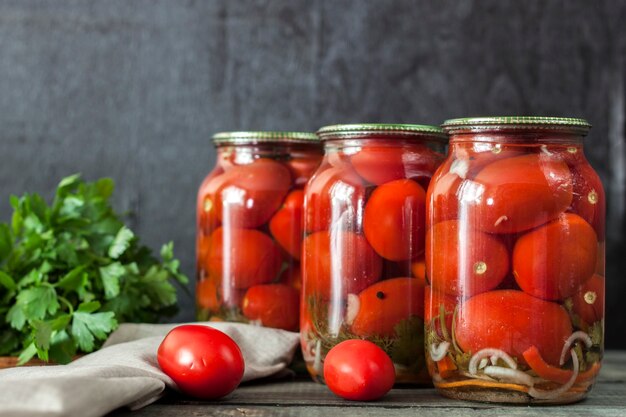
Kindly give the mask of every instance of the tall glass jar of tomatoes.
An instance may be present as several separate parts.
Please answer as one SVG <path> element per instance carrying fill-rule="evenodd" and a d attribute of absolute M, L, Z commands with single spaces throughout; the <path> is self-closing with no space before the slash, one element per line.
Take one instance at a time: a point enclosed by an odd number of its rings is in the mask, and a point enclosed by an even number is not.
<path fill-rule="evenodd" d="M 215 168 L 204 180 L 199 189 L 197 203 L 197 278 L 196 295 L 198 319 L 248 322 L 293 331 L 298 331 L 301 278 L 300 262 L 303 233 L 303 188 L 322 160 L 322 149 L 316 135 L 312 133 L 286 132 L 228 132 L 215 134 L 213 139 L 217 149 L 217 160 Z"/>
<path fill-rule="evenodd" d="M 324 161 L 306 187 L 303 256 L 303 290 L 301 322 L 301 345 L 308 370 L 315 380 L 323 382 L 322 366 L 325 356 L 332 347 L 346 339 L 366 339 L 375 343 L 388 353 L 396 367 L 396 381 L 402 383 L 431 383 L 425 368 L 423 345 L 424 293 L 424 252 L 426 201 L 426 190 L 432 176 L 442 160 L 446 138 L 441 129 L 434 126 L 382 124 L 331 125 L 320 129 L 318 135 L 324 144 L 325 152 Z"/>
<path fill-rule="evenodd" d="M 428 230 L 426 234 L 426 274 L 430 284 L 426 290 L 426 350 L 429 369 L 437 389 L 446 396 L 477 401 L 519 403 L 570 403 L 584 398 L 590 390 L 600 369 L 603 349 L 604 319 L 604 283 L 605 197 L 601 181 L 584 156 L 583 139 L 591 126 L 583 119 L 535 117 L 489 117 L 448 120 L 442 126 L 450 135 L 449 156 L 436 173 L 428 191 Z"/>

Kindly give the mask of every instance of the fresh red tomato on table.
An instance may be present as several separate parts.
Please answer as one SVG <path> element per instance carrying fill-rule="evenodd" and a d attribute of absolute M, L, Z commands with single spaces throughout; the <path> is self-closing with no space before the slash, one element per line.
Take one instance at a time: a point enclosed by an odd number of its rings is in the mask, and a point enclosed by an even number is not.
<path fill-rule="evenodd" d="M 160 367 L 176 384 L 184 394 L 203 399 L 216 399 L 229 394 L 239 385 L 244 373 L 244 359 L 238 346 L 228 335 L 211 327 L 199 325 L 183 325 L 175 328 L 167 334 L 158 349 L 157 358 Z"/>
<path fill-rule="evenodd" d="M 395 381 L 395 370 L 392 362 L 388 355 L 379 347 L 373 343 L 365 340 L 348 340 L 338 344 L 329 351 L 324 361 L 324 380 L 331 391 L 342 398 L 357 401 L 369 401 L 381 398 L 392 388 Z"/>

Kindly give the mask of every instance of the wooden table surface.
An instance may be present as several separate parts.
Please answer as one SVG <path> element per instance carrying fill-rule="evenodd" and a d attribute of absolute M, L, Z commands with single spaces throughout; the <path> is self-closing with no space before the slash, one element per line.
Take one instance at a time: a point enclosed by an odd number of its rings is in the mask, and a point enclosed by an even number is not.
<path fill-rule="evenodd" d="M 334 417 L 349 416 L 398 416 L 407 415 L 423 417 L 496 416 L 561 416 L 566 417 L 579 416 L 626 417 L 626 351 L 608 351 L 605 356 L 604 365 L 596 385 L 587 400 L 567 406 L 512 406 L 456 401 L 439 396 L 433 388 L 402 388 L 394 389 L 380 401 L 367 403 L 345 401 L 332 394 L 325 386 L 301 379 L 285 381 L 244 385 L 220 402 L 204 402 L 169 395 L 158 402 L 138 411 L 119 410 L 110 417 L 175 416 L 179 417 L 224 416 L 330 416 Z"/>

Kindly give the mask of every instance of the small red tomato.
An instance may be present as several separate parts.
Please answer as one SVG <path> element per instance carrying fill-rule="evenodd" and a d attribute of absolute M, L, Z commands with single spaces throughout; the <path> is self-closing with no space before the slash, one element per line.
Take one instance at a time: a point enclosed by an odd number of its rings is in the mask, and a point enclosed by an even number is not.
<path fill-rule="evenodd" d="M 426 177 L 430 179 L 442 157 L 421 144 L 415 144 L 399 147 L 395 145 L 370 144 L 362 147 L 359 152 L 351 156 L 351 163 L 357 173 L 368 182 L 379 185 L 396 180 L 408 178 Z"/>
<path fill-rule="evenodd" d="M 456 296 L 467 297 L 490 290 L 498 286 L 505 277 L 509 270 L 509 256 L 506 246 L 495 236 L 465 227 L 463 223 L 455 220 L 450 220 L 434 224 L 428 231 L 426 235 L 426 244 L 427 274 L 434 291 L 443 291 L 450 295 Z"/>
<path fill-rule="evenodd" d="M 280 206 L 291 185 L 291 176 L 289 171 L 284 165 L 271 159 L 261 158 L 249 164 L 234 166 L 219 177 L 220 185 L 215 194 L 215 206 L 216 214 L 220 221 L 233 227 L 248 228 L 258 227 L 266 223 Z"/>
<path fill-rule="evenodd" d="M 320 164 L 322 158 L 320 154 L 314 156 L 293 158 L 285 163 L 291 172 L 294 184 L 297 187 L 303 187 L 313 175 Z"/>
<path fill-rule="evenodd" d="M 316 294 L 327 300 L 333 297 L 343 298 L 349 293 L 358 293 L 379 279 L 382 271 L 382 261 L 363 236 L 350 232 L 318 232 L 308 236 L 304 241 L 303 256 L 303 283 L 308 294 Z"/>
<path fill-rule="evenodd" d="M 573 200 L 571 206 L 571 211 L 577 214 L 587 221 L 594 229 L 598 237 L 598 241 L 603 241 L 605 237 L 605 220 L 606 206 L 605 193 L 600 178 L 590 165 L 585 160 L 584 162 L 574 166 L 571 169 L 573 177 Z"/>
<path fill-rule="evenodd" d="M 527 293 L 536 297 L 548 300 L 562 300 L 576 293 L 584 282 L 591 278 L 595 271 L 597 250 L 597 239 L 593 228 L 583 219 L 579 216 L 571 213 L 564 213 L 557 219 L 545 225 L 535 229 L 519 237 L 514 247 L 512 259 L 513 267 L 513 274 L 519 287 Z"/>
<path fill-rule="evenodd" d="M 233 284 L 236 288 L 245 289 L 253 285 L 267 283 L 273 281 L 277 276 L 281 266 L 282 260 L 280 249 L 269 236 L 257 230 L 239 229 L 228 229 L 221 227 L 214 231 L 211 237 L 211 246 L 208 261 L 208 268 L 210 276 L 220 278 Z"/>
<path fill-rule="evenodd" d="M 333 226 L 342 229 L 353 228 L 358 222 L 358 216 L 362 216 L 362 212 L 365 200 L 365 189 L 361 180 L 351 167 L 345 164 L 335 167 L 328 165 L 323 170 L 319 170 L 307 185 L 305 201 L 305 229 L 309 232 L 328 230 Z"/>
<path fill-rule="evenodd" d="M 215 280 L 210 278 L 206 278 L 198 281 L 196 285 L 196 300 L 199 308 L 211 311 L 218 311 L 220 304 L 218 294 L 218 289 Z"/>
<path fill-rule="evenodd" d="M 363 223 L 363 231 L 369 242 L 377 253 L 386 259 L 397 261 L 414 258 L 423 253 L 424 247 L 426 199 L 426 194 L 423 188 L 413 180 L 402 179 L 389 182 L 379 186 L 372 193 L 365 207 Z"/>
<path fill-rule="evenodd" d="M 375 283 L 361 292 L 352 302 L 348 298 L 348 306 L 345 320 L 351 322 L 351 331 L 358 336 L 370 336 L 391 337 L 395 335 L 395 326 L 402 321 L 415 316 L 423 318 L 424 314 L 424 286 L 415 278 L 394 278 Z"/>
<path fill-rule="evenodd" d="M 572 177 L 568 166 L 560 160 L 541 153 L 502 159 L 486 165 L 466 187 L 465 183 L 459 191 L 459 198 L 468 220 L 481 230 L 491 233 L 516 233 L 536 227 L 554 219 L 568 208 L 572 200 Z"/>
<path fill-rule="evenodd" d="M 348 340 L 338 344 L 329 351 L 324 361 L 324 379 L 330 390 L 337 395 L 345 399 L 356 401 L 369 401 L 381 398 L 392 388 L 395 381 L 395 371 L 393 363 L 387 354 L 379 347 L 373 343 L 365 340 Z"/>
<path fill-rule="evenodd" d="M 563 345 L 572 332 L 572 328 L 569 316 L 564 308 L 556 303 L 542 300 L 517 290 L 496 290 L 477 295 L 461 303 L 456 319 L 455 334 L 457 342 L 462 351 L 475 353 L 484 348 L 493 348 L 502 350 L 524 363 L 523 353 L 532 346 L 536 346 L 549 364 L 558 365 Z"/>
<path fill-rule="evenodd" d="M 217 212 L 217 207 L 215 204 L 217 190 L 223 185 L 224 175 L 224 169 L 216 168 L 204 179 L 199 189 L 197 197 L 197 224 L 198 232 L 205 235 L 209 235 L 215 228 L 219 227 L 220 223 Z"/>
<path fill-rule="evenodd" d="M 171 378 L 182 392 L 188 395 L 203 399 L 216 399 L 229 394 L 239 385 L 244 373 L 244 359 L 238 346 L 229 336 L 218 330 L 207 326 L 197 325 L 181 325 L 170 331 L 159 346 L 157 356 L 159 365 L 165 374 Z"/>
<path fill-rule="evenodd" d="M 244 315 L 251 320 L 259 320 L 262 326 L 277 328 L 292 331 L 297 331 L 298 327 L 300 307 L 300 295 L 299 291 L 292 287 L 282 284 L 266 284 L 253 286 L 249 288 L 243 300 L 242 309 Z"/>
<path fill-rule="evenodd" d="M 595 273 L 581 288 L 580 291 L 572 296 L 573 310 L 587 325 L 591 325 L 596 322 L 604 318 L 605 298 L 605 278 Z"/>
<path fill-rule="evenodd" d="M 301 253 L 303 234 L 303 229 L 302 225 L 303 219 L 303 214 L 304 192 L 301 190 L 295 190 L 288 194 L 282 207 L 274 215 L 271 219 L 269 225 L 270 231 L 277 242 L 288 252 L 290 256 L 297 260 L 301 258 Z"/>

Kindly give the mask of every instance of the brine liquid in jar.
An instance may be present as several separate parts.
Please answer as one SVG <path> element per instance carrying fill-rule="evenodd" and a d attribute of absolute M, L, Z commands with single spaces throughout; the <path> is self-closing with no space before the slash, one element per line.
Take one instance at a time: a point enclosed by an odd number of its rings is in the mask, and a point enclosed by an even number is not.
<path fill-rule="evenodd" d="M 582 141 L 591 125 L 582 119 L 531 117 L 493 117 L 449 120 L 442 126 L 450 135 L 449 156 L 434 176 L 428 192 L 428 230 L 426 234 L 426 273 L 429 284 L 426 290 L 426 358 L 434 384 L 440 393 L 453 398 L 491 402 L 518 403 L 570 403 L 585 398 L 593 385 L 601 366 L 604 334 L 604 282 L 605 198 L 601 181 L 584 156 Z"/>
<path fill-rule="evenodd" d="M 316 136 L 311 133 L 287 132 L 230 132 L 216 134 L 213 139 L 217 149 L 217 164 L 200 186 L 197 203 L 197 284 L 196 288 L 197 318 L 203 320 L 245 322 L 297 332 L 299 325 L 301 275 L 300 260 L 301 256 L 304 186 L 321 161 L 322 151 Z"/>
<path fill-rule="evenodd" d="M 426 190 L 431 177 L 442 160 L 445 135 L 437 126 L 365 124 L 331 126 L 320 129 L 318 133 L 325 147 L 324 161 L 306 187 L 303 256 L 303 299 L 301 321 L 301 346 L 308 370 L 315 380 L 323 382 L 323 365 L 326 354 L 337 344 L 348 339 L 366 339 L 380 346 L 391 357 L 396 369 L 396 383 L 430 384 L 425 366 L 423 349 L 424 301 L 424 238 L 425 234 Z"/>

